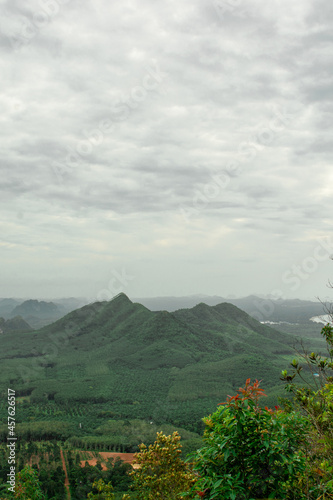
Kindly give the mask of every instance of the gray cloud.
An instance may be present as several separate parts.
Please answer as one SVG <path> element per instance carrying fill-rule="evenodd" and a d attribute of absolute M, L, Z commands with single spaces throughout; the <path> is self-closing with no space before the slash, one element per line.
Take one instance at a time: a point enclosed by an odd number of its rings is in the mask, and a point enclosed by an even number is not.
<path fill-rule="evenodd" d="M 224 12 L 213 2 L 144 2 L 108 3 L 104 0 L 86 2 L 53 0 L 54 11 L 45 10 L 46 3 L 31 0 L 25 4 L 18 1 L 1 1 L 3 13 L 0 29 L 2 91 L 0 95 L 1 145 L 0 206 L 3 214 L 1 251 L 3 270 L 2 296 L 82 295 L 82 290 L 93 299 L 113 269 L 125 267 L 136 277 L 124 291 L 135 296 L 194 293 L 246 295 L 261 287 L 264 294 L 280 287 L 287 296 L 294 294 L 281 280 L 281 275 L 299 259 L 311 255 L 319 237 L 330 233 L 328 215 L 332 206 L 332 150 L 330 143 L 332 124 L 332 6 L 311 0 L 294 3 L 250 0 Z M 330 269 L 323 262 L 296 293 L 300 296 L 315 297 L 325 288 Z M 279 259 L 274 267 L 263 253 Z"/>

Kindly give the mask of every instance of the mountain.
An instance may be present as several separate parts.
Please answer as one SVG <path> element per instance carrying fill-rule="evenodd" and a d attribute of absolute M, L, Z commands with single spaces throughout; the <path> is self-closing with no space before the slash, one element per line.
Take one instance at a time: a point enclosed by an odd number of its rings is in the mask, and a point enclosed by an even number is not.
<path fill-rule="evenodd" d="M 225 302 L 228 300 L 224 298 L 219 296 L 207 296 L 198 294 L 196 295 L 186 296 L 180 297 L 168 296 L 162 297 L 140 298 L 133 298 L 133 301 L 138 302 L 142 304 L 148 308 L 153 311 L 166 310 L 169 312 L 173 312 L 179 309 L 190 308 L 202 302 L 208 305 L 216 305 L 223 302 Z"/>
<path fill-rule="evenodd" d="M 210 334 L 223 340 L 224 345 L 227 345 L 230 352 L 232 346 L 240 352 L 254 353 L 258 352 L 258 348 L 269 351 L 271 353 L 281 354 L 290 352 L 290 346 L 293 344 L 295 339 L 289 335 L 277 331 L 262 324 L 232 304 L 228 303 L 224 303 L 209 307 L 205 303 L 201 303 L 191 309 L 179 310 L 173 313 L 175 317 L 179 318 L 184 322 L 193 327 L 207 332 L 207 336 Z"/>
<path fill-rule="evenodd" d="M 15 316 L 14 318 L 7 320 L 3 319 L 5 318 L 0 317 L 0 334 L 11 333 L 24 332 L 28 332 L 33 330 L 31 326 L 20 316 Z"/>
<path fill-rule="evenodd" d="M 280 322 L 285 322 L 305 324 L 309 322 L 310 318 L 314 316 L 322 315 L 329 304 L 318 301 L 316 302 L 307 300 L 291 299 L 285 300 L 281 299 L 261 298 L 254 296 L 250 296 L 243 299 L 235 299 L 231 301 L 235 305 L 249 314 L 263 321 Z"/>
<path fill-rule="evenodd" d="M 200 423 L 200 419 L 244 383 L 247 377 L 262 379 L 269 396 L 266 404 L 276 404 L 276 396 L 284 392 L 279 380 L 280 372 L 294 355 L 293 347 L 298 337 L 280 332 L 262 324 L 229 302 L 211 306 L 201 303 L 190 309 L 182 309 L 172 313 L 165 311 L 151 311 L 141 304 L 133 302 L 122 293 L 109 302 L 99 302 L 87 305 L 70 313 L 53 323 L 30 333 L 3 336 L 0 356 L 2 368 L 0 375 L 0 393 L 12 385 L 20 396 L 28 397 L 31 405 L 38 405 L 37 419 L 43 405 L 56 404 L 58 414 L 66 414 L 67 408 L 77 405 L 92 413 L 103 410 L 125 418 L 158 419 L 180 425 L 187 425 L 192 420 Z"/>
<path fill-rule="evenodd" d="M 195 306 L 201 302 L 213 306 L 226 302 L 233 304 L 247 313 L 260 321 L 285 322 L 306 324 L 311 317 L 321 315 L 325 313 L 325 308 L 330 304 L 306 300 L 292 299 L 276 299 L 269 297 L 260 297 L 252 295 L 244 298 L 225 298 L 218 296 L 192 295 L 194 296 L 174 297 L 164 297 L 144 298 L 132 299 L 138 301 L 147 307 L 152 310 L 158 310 L 165 309 L 171 312 L 184 308 L 190 308 Z"/>
<path fill-rule="evenodd" d="M 37 329 L 52 323 L 72 311 L 89 303 L 88 299 L 80 298 L 71 298 L 57 299 L 53 301 L 40 301 L 31 299 L 27 300 L 19 299 L 4 298 L 0 300 L 0 317 L 6 319 L 13 318 L 16 316 L 21 316 L 25 319 L 36 329 Z"/>
<path fill-rule="evenodd" d="M 42 327 L 55 321 L 66 314 L 66 310 L 60 305 L 57 305 L 52 302 L 48 302 L 35 300 L 30 299 L 23 302 L 23 303 L 16 305 L 9 315 L 10 318 L 12 318 L 19 315 L 27 321 L 34 329 Z"/>
<path fill-rule="evenodd" d="M 0 317 L 4 317 L 7 320 L 10 314 L 16 306 L 17 306 L 24 301 L 8 298 L 2 298 L 4 299 L 0 299 Z"/>
<path fill-rule="evenodd" d="M 84 306 L 85 305 L 92 301 L 90 301 L 86 298 L 80 298 L 71 297 L 67 298 L 59 298 L 52 300 L 52 302 L 61 307 L 67 313 Z"/>

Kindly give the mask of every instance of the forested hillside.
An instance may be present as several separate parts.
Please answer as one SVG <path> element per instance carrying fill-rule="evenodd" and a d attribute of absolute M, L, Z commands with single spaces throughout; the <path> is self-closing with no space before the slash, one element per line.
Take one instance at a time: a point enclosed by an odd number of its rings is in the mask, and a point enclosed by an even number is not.
<path fill-rule="evenodd" d="M 260 323 L 233 305 L 225 303 L 210 307 L 202 303 L 191 309 L 184 309 L 171 313 L 164 311 L 152 312 L 140 304 L 131 302 L 123 293 L 111 301 L 92 304 L 74 311 L 52 324 L 33 332 L 3 336 L 2 340 L 0 385 L 2 393 L 12 386 L 22 398 L 21 421 L 33 416 L 34 420 L 57 419 L 73 420 L 73 415 L 68 413 L 66 407 L 79 408 L 75 420 L 77 427 L 82 420 L 91 431 L 98 426 L 98 418 L 92 423 L 93 416 L 107 410 L 118 418 L 137 418 L 172 423 L 198 431 L 202 414 L 212 409 L 248 377 L 263 379 L 269 396 L 269 403 L 275 403 L 282 389 L 279 383 L 279 372 L 284 363 L 293 356 L 293 347 L 297 342 L 297 336 L 280 332 Z"/>

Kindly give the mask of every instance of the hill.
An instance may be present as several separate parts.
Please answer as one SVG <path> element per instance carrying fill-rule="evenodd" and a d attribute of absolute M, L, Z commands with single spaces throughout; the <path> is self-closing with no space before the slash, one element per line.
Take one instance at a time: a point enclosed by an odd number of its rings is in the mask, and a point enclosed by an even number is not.
<path fill-rule="evenodd" d="M 158 310 L 165 309 L 171 312 L 184 308 L 190 308 L 195 306 L 202 302 L 208 305 L 213 306 L 226 302 L 234 305 L 260 321 L 283 322 L 298 323 L 305 324 L 314 316 L 318 316 L 324 313 L 324 306 L 321 302 L 316 301 L 293 299 L 276 299 L 268 297 L 263 298 L 253 295 L 242 298 L 225 298 L 217 296 L 191 295 L 193 296 L 175 297 L 165 297 L 143 298 L 135 299 L 147 307 L 152 310 Z"/>
<path fill-rule="evenodd" d="M 16 316 L 13 318 L 8 320 L 4 320 L 6 319 L 0 317 L 0 334 L 11 333 L 24 332 L 28 332 L 33 330 L 31 326 L 20 316 Z"/>
<path fill-rule="evenodd" d="M 48 302 L 35 300 L 30 299 L 25 301 L 20 304 L 16 305 L 13 310 L 9 313 L 7 313 L 8 317 L 12 318 L 19 315 L 23 318 L 35 329 L 40 328 L 48 324 L 52 323 L 66 314 L 66 310 L 60 305 L 57 305 L 52 302 Z"/>
<path fill-rule="evenodd" d="M 28 398 L 30 405 L 30 416 L 41 419 L 40 408 L 47 407 L 47 415 L 66 414 L 65 407 L 76 405 L 84 407 L 82 411 L 91 414 L 106 411 L 120 418 L 137 418 L 168 422 L 183 426 L 200 425 L 201 417 L 211 411 L 229 394 L 242 385 L 247 377 L 263 379 L 263 384 L 270 394 L 267 403 L 276 401 L 277 394 L 283 392 L 278 376 L 293 354 L 293 346 L 297 340 L 295 336 L 280 332 L 260 323 L 233 305 L 228 303 L 211 306 L 201 303 L 191 309 L 185 309 L 170 313 L 166 311 L 153 312 L 140 304 L 131 302 L 126 295 L 120 294 L 111 301 L 90 304 L 68 314 L 52 324 L 27 334 L 3 335 L 2 340 L 0 387 L 2 392 L 13 386 L 21 398 Z M 33 405 L 39 408 L 39 412 L 31 414 Z"/>
<path fill-rule="evenodd" d="M 5 317 L 3 318 L 8 319 L 9 316 L 15 307 L 21 303 L 22 303 L 22 301 L 14 299 L 8 298 L 3 298 L 1 299 L 0 300 L 0 317 Z"/>

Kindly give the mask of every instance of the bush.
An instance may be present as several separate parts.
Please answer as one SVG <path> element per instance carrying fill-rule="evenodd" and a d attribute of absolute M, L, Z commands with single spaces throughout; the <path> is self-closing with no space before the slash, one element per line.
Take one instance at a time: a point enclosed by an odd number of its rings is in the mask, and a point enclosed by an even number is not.
<path fill-rule="evenodd" d="M 113 488 L 111 483 L 105 484 L 103 480 L 101 479 L 99 480 L 94 482 L 92 486 L 93 486 L 93 491 L 88 494 L 87 498 L 91 500 L 114 500 L 115 496 L 113 492 Z M 130 496 L 126 494 L 122 496 L 122 500 L 130 500 Z"/>
<path fill-rule="evenodd" d="M 282 371 L 281 380 L 286 382 L 286 390 L 294 395 L 293 403 L 285 401 L 285 407 L 290 408 L 295 407 L 306 415 L 312 424 L 307 439 L 308 446 L 304 447 L 307 453 L 309 467 L 308 476 L 304 482 L 304 488 L 310 498 L 333 499 L 333 408 L 333 328 L 328 324 L 320 331 L 326 341 L 328 356 L 324 357 L 316 353 L 298 352 L 299 359 L 294 359 L 291 365 L 292 373 L 288 374 L 287 370 Z M 295 384 L 295 376 L 303 381 L 303 387 Z"/>
<path fill-rule="evenodd" d="M 305 456 L 299 449 L 299 445 L 304 437 L 309 424 L 306 419 L 296 412 L 286 413 L 277 407 L 273 410 L 266 407 L 262 410 L 258 404 L 259 398 L 265 395 L 257 380 L 252 386 L 247 378 L 245 388 L 240 388 L 236 396 L 229 397 L 212 415 L 204 419 L 206 426 L 204 437 L 205 446 L 188 458 L 194 462 L 194 469 L 200 477 L 192 491 L 201 490 L 200 496 L 209 499 L 239 500 L 261 498 L 299 499 L 304 498 L 297 485 L 298 479 L 305 472 Z"/>

